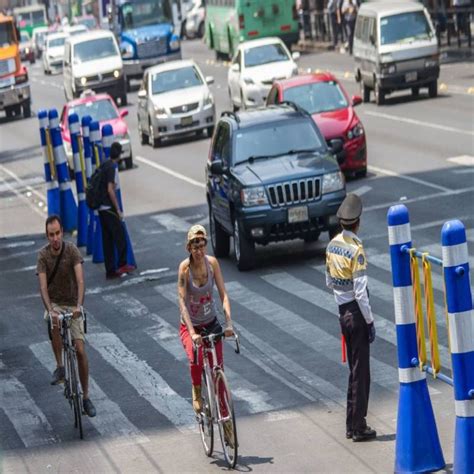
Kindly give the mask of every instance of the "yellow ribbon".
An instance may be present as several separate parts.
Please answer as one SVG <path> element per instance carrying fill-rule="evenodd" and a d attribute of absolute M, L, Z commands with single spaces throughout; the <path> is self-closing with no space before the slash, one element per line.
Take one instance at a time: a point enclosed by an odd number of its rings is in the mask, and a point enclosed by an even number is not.
<path fill-rule="evenodd" d="M 409 250 L 410 256 L 410 265 L 411 269 L 414 303 L 414 307 L 416 319 L 417 340 L 419 359 L 419 367 L 421 371 L 427 360 L 426 351 L 426 344 L 425 337 L 423 313 L 420 279 L 418 261 L 415 254 L 416 250 L 414 247 Z"/>

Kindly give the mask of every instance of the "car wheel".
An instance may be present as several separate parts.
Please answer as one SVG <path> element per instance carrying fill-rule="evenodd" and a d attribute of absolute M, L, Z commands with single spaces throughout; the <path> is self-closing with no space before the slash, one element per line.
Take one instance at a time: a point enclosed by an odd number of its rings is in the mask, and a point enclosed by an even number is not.
<path fill-rule="evenodd" d="M 149 141 L 150 145 L 154 148 L 156 148 L 158 147 L 160 143 L 160 139 L 156 137 L 155 136 L 154 127 L 152 124 L 151 120 L 149 118 Z"/>
<path fill-rule="evenodd" d="M 128 102 L 127 99 L 127 94 L 125 93 L 119 97 L 120 101 L 120 105 L 121 107 L 126 106 Z"/>
<path fill-rule="evenodd" d="M 376 105 L 383 105 L 385 102 L 385 91 L 379 87 L 381 86 L 376 82 L 375 81 L 375 86 L 374 90 L 375 100 Z"/>
<path fill-rule="evenodd" d="M 241 271 L 251 270 L 255 265 L 255 243 L 251 240 L 246 237 L 243 232 L 241 226 L 237 220 L 238 219 L 234 219 L 234 251 L 237 264 L 237 268 Z"/>
<path fill-rule="evenodd" d="M 125 168 L 128 169 L 132 169 L 133 167 L 133 157 L 131 153 L 130 157 L 129 157 L 124 160 L 125 164 Z"/>
<path fill-rule="evenodd" d="M 419 87 L 412 87 L 411 90 L 413 97 L 418 97 L 419 95 Z"/>
<path fill-rule="evenodd" d="M 207 128 L 207 134 L 209 138 L 212 138 L 214 131 L 215 127 L 213 126 L 211 126 Z"/>
<path fill-rule="evenodd" d="M 23 117 L 26 118 L 30 118 L 31 116 L 31 106 L 30 101 L 25 101 L 27 102 L 24 102 L 22 107 L 23 111 Z"/>
<path fill-rule="evenodd" d="M 138 131 L 141 145 L 144 145 L 148 143 L 148 137 L 144 132 L 142 128 L 141 122 L 139 118 L 140 117 L 137 117 L 138 127 Z"/>
<path fill-rule="evenodd" d="M 305 243 L 312 243 L 318 241 L 318 240 L 320 236 L 320 232 L 318 231 L 314 231 L 304 235 L 303 239 Z"/>
<path fill-rule="evenodd" d="M 357 171 L 356 170 L 355 176 L 358 178 L 363 178 L 367 176 L 367 167 L 365 167 L 361 169 Z"/>
<path fill-rule="evenodd" d="M 13 117 L 13 108 L 11 107 L 6 107 L 5 110 L 6 116 L 8 119 Z"/>
<path fill-rule="evenodd" d="M 199 25 L 197 33 L 197 35 L 200 39 L 201 38 L 204 36 L 204 29 L 205 27 L 204 22 L 201 22 Z"/>
<path fill-rule="evenodd" d="M 215 257 L 219 258 L 224 257 L 228 257 L 230 249 L 230 237 L 216 220 L 214 215 L 212 211 L 212 208 L 209 204 L 209 213 L 210 227 L 211 241 Z"/>
<path fill-rule="evenodd" d="M 437 80 L 434 81 L 430 83 L 428 88 L 429 96 L 430 98 L 434 98 L 437 97 L 438 93 L 438 89 Z"/>
<path fill-rule="evenodd" d="M 362 97 L 364 102 L 366 103 L 370 102 L 370 88 L 364 84 L 363 80 L 361 78 L 359 82 L 360 88 L 360 93 Z"/>

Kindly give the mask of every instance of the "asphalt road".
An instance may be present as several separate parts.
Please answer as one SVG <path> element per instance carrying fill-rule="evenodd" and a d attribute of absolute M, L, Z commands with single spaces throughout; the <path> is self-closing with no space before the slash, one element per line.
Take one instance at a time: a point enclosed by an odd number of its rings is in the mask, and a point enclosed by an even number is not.
<path fill-rule="evenodd" d="M 175 298 L 176 268 L 184 253 L 184 235 L 190 223 L 208 223 L 204 191 L 204 169 L 210 140 L 192 137 L 154 149 L 139 144 L 136 128 L 136 91 L 129 94 L 128 117 L 136 166 L 120 175 L 126 215 L 139 268 L 135 275 L 118 282 L 105 282 L 103 266 L 92 264 L 86 256 L 87 308 L 90 314 L 88 345 L 93 382 L 91 392 L 99 413 L 94 420 L 85 420 L 86 442 L 77 443 L 70 412 L 59 388 L 48 386 L 53 362 L 41 316 L 42 312 L 34 269 L 37 251 L 44 243 L 43 233 L 45 196 L 37 119 L 7 121 L 0 116 L 0 259 L 2 266 L 0 294 L 3 304 L 0 321 L 0 444 L 3 472 L 35 471 L 154 472 L 211 472 L 225 468 L 218 451 L 216 459 L 205 458 L 192 423 L 190 384 L 183 352 L 176 333 L 178 319 Z M 323 269 L 326 236 L 312 246 L 298 241 L 257 248 L 258 269 L 244 274 L 237 271 L 232 258 L 221 262 L 243 348 L 239 357 L 226 347 L 226 368 L 235 397 L 240 439 L 240 470 L 266 472 L 347 472 L 392 472 L 398 380 L 392 294 L 385 215 L 390 204 L 404 202 L 410 210 L 414 246 L 441 256 L 440 229 L 445 220 L 461 217 L 467 228 L 471 256 L 474 248 L 474 195 L 473 96 L 466 93 L 466 63 L 451 63 L 442 69 L 443 89 L 436 100 L 422 93 L 416 101 L 405 93 L 398 94 L 381 107 L 366 103 L 357 108 L 368 136 L 369 177 L 348 182 L 348 189 L 361 194 L 365 206 L 361 234 L 368 252 L 371 296 L 378 336 L 372 348 L 372 388 L 369 421 L 381 434 L 380 441 L 360 446 L 344 440 L 344 399 L 347 371 L 340 361 L 339 331 L 333 298 L 325 289 Z M 198 41 L 184 43 L 184 57 L 194 57 L 206 74 L 216 77 L 212 87 L 219 112 L 229 107 L 226 81 L 227 69 Z M 429 382 L 447 462 L 451 462 L 454 416 L 451 390 L 439 382 Z M 35 110 L 63 106 L 62 76 L 45 77 L 38 63 L 30 71 Z M 351 58 L 336 53 L 306 54 L 300 60 L 301 69 L 328 69 L 336 72 L 351 95 L 358 91 L 351 77 Z M 444 322 L 441 277 L 434 277 L 443 365 L 449 368 L 446 328 Z"/>

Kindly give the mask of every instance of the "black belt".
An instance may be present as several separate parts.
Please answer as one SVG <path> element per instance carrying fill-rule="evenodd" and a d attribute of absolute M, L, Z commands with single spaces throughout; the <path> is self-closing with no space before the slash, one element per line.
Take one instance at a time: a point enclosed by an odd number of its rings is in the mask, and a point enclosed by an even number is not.
<path fill-rule="evenodd" d="M 341 314 L 345 312 L 347 310 L 353 309 L 354 307 L 355 306 L 358 310 L 359 308 L 358 304 L 356 300 L 355 300 L 350 301 L 350 302 L 339 305 L 339 313 Z"/>

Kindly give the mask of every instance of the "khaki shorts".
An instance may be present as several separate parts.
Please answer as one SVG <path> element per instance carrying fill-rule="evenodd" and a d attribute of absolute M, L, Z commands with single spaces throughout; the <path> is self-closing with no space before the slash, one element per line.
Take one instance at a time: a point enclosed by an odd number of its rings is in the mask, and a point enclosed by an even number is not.
<path fill-rule="evenodd" d="M 73 319 L 70 326 L 71 336 L 72 340 L 80 340 L 85 341 L 84 326 L 82 319 Z M 53 309 L 58 311 L 69 312 L 73 311 L 76 307 L 68 306 L 63 306 L 53 305 Z M 49 323 L 49 313 L 45 310 L 44 317 L 45 321 Z"/>

